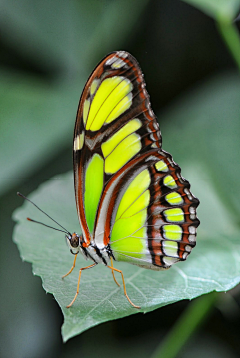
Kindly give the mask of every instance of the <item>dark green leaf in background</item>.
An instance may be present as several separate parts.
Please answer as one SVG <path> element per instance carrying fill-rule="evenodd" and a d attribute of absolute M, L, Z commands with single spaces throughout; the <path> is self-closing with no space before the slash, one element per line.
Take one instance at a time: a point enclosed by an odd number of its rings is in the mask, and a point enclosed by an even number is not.
<path fill-rule="evenodd" d="M 240 7 L 240 0 L 181 0 L 199 9 L 216 20 L 227 21 L 232 21 L 236 17 Z"/>
<path fill-rule="evenodd" d="M 240 173 L 239 157 L 240 147 L 240 80 L 237 72 L 230 73 L 228 72 L 210 80 L 201 89 L 193 90 L 173 104 L 169 110 L 161 116 L 160 122 L 167 123 L 166 130 L 166 135 L 163 139 L 163 146 L 166 144 L 165 139 L 167 139 L 167 150 L 171 150 L 177 159 L 182 160 L 191 161 L 192 165 L 196 163 L 203 165 L 212 184 L 214 191 L 218 193 L 219 197 L 225 205 L 228 215 L 239 226 L 240 204 L 240 193 L 238 189 Z M 221 222 L 213 210 L 212 219 L 217 221 L 221 226 Z M 205 187 L 204 181 L 198 186 Z M 177 145 L 172 147 L 172 143 Z"/>
<path fill-rule="evenodd" d="M 2 193 L 11 187 L 26 179 L 28 175 L 41 166 L 46 160 L 50 160 L 57 152 L 72 143 L 72 136 L 75 117 L 76 106 L 78 102 L 78 96 L 76 88 L 80 89 L 83 84 L 79 81 L 78 86 L 75 82 L 70 85 L 57 86 L 50 86 L 37 78 L 23 76 L 16 74 L 5 73 L 1 73 L 0 92 L 1 122 L 0 120 L 1 139 L 0 146 L 0 161 L 2 169 L 0 179 L 0 193 Z"/>
<path fill-rule="evenodd" d="M 57 152 L 71 145 L 75 118 L 79 99 L 83 86 L 94 66 L 106 53 L 117 49 L 134 25 L 147 3 L 147 0 L 140 0 L 133 18 L 131 9 L 134 5 L 125 0 L 119 0 L 114 2 L 93 0 L 79 3 L 78 1 L 60 2 L 56 8 L 55 2 L 44 1 L 38 4 L 26 0 L 22 2 L 14 1 L 16 12 L 12 12 L 12 5 L 7 1 L 2 4 L 2 11 L 0 17 L 4 31 L 2 36 L 5 41 L 14 40 L 15 50 L 23 57 L 27 56 L 35 65 L 45 69 L 50 77 L 48 80 L 20 74 L 14 71 L 1 70 L 0 95 L 1 116 L 0 121 L 1 136 L 0 149 L 0 166 L 5 169 L 0 178 L 0 194 L 25 179 L 47 160 L 52 159 Z M 99 42 L 99 35 L 105 40 Z M 126 12 L 132 16 L 123 16 Z M 92 12 L 93 7 L 96 11 Z"/>

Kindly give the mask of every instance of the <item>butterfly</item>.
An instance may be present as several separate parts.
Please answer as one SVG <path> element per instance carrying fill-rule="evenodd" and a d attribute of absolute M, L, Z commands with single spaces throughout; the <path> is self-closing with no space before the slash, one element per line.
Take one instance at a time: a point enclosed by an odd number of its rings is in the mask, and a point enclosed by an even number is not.
<path fill-rule="evenodd" d="M 199 224 L 196 212 L 199 201 L 191 192 L 189 182 L 181 176 L 181 169 L 173 160 L 171 155 L 162 149 L 162 137 L 156 117 L 151 107 L 149 96 L 146 90 L 143 74 L 136 59 L 126 51 L 117 51 L 106 56 L 96 67 L 86 83 L 79 102 L 74 131 L 73 148 L 74 183 L 76 204 L 82 235 L 67 232 L 66 237 L 71 253 L 75 255 L 73 265 L 65 277 L 73 271 L 78 253 L 91 260 L 91 265 L 80 268 L 76 294 L 72 301 L 67 307 L 72 306 L 78 295 L 81 275 L 83 270 L 92 268 L 101 262 L 111 270 L 115 282 L 120 286 L 115 277 L 116 272 L 121 274 L 125 296 L 133 307 L 140 308 L 131 301 L 127 294 L 123 273 L 112 265 L 114 261 L 120 261 L 139 266 L 146 269 L 157 270 L 169 269 L 172 265 L 187 258 L 196 243 L 196 230 Z"/>
<path fill-rule="evenodd" d="M 78 215 L 83 235 L 74 234 L 68 237 L 69 246 L 75 258 L 80 251 L 87 259 L 94 261 L 90 268 L 101 262 L 111 269 L 115 281 L 114 272 L 121 272 L 125 295 L 131 304 L 136 307 L 128 297 L 122 272 L 113 267 L 113 261 L 122 261 L 152 270 L 168 269 L 175 263 L 186 259 L 195 245 L 197 228 L 200 223 L 195 213 L 200 201 L 190 192 L 190 183 L 181 176 L 179 165 L 174 162 L 171 155 L 161 148 L 161 134 L 156 117 L 152 111 L 142 72 L 135 58 L 125 51 L 117 51 L 108 55 L 98 64 L 87 81 L 80 99 L 74 131 L 73 152 L 75 197 Z M 79 290 L 79 283 L 77 293 L 70 305 L 75 301 Z"/>

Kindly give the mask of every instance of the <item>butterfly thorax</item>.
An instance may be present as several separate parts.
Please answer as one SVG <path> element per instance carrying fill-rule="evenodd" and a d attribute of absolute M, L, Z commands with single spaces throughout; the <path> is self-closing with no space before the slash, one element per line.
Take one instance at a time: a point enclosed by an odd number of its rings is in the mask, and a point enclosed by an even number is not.
<path fill-rule="evenodd" d="M 70 249 L 70 252 L 75 255 L 81 252 L 85 259 L 90 259 L 96 263 L 102 263 L 106 265 L 108 264 L 108 262 L 113 255 L 109 245 L 101 249 L 99 249 L 95 243 L 91 243 L 87 245 L 82 235 L 78 235 L 77 233 L 73 233 L 72 235 L 66 235 L 67 242 Z"/>

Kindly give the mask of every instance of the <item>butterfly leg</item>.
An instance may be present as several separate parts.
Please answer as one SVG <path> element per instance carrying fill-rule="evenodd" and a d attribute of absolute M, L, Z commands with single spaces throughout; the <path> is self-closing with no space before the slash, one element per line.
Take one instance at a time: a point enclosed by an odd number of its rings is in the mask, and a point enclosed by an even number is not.
<path fill-rule="evenodd" d="M 120 285 L 116 279 L 113 268 L 112 271 L 111 269 L 113 277 L 113 278 L 116 284 L 120 287 Z M 113 267 L 113 260 L 111 256 L 111 266 Z"/>
<path fill-rule="evenodd" d="M 109 268 L 113 271 L 119 272 L 121 274 L 122 278 L 123 285 L 124 291 L 124 293 L 127 299 L 131 305 L 135 308 L 136 308 L 140 309 L 141 307 L 134 304 L 132 302 L 128 296 L 126 291 L 126 287 L 124 277 L 122 271 L 115 268 L 111 266 L 106 266 Z"/>
<path fill-rule="evenodd" d="M 62 279 L 69 275 L 73 270 L 75 266 L 77 255 L 78 254 L 75 254 L 74 259 L 73 265 L 72 266 L 68 273 L 62 276 Z"/>
<path fill-rule="evenodd" d="M 77 290 L 75 295 L 73 299 L 70 304 L 66 306 L 68 308 L 72 306 L 72 305 L 75 301 L 79 292 L 80 280 L 82 271 L 93 267 L 97 265 L 97 263 L 93 263 L 93 264 L 86 267 L 80 269 L 79 272 L 78 282 L 77 286 Z"/>

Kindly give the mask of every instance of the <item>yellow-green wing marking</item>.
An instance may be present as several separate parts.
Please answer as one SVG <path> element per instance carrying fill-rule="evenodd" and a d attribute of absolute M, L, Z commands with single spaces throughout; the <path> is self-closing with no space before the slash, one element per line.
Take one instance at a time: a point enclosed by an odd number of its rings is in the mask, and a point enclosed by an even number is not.
<path fill-rule="evenodd" d="M 86 169 L 85 184 L 85 194 L 84 198 L 85 212 L 88 227 L 91 233 L 93 233 L 94 225 L 98 206 L 99 202 L 102 192 L 103 188 L 104 172 L 104 162 L 102 157 L 98 154 L 94 154 L 88 164 Z"/>
<path fill-rule="evenodd" d="M 84 100 L 87 104 L 84 103 L 86 110 L 84 118 L 86 130 L 95 131 L 100 130 L 103 125 L 110 123 L 117 118 L 123 113 L 131 106 L 132 102 L 132 92 L 133 86 L 131 82 L 128 78 L 121 76 L 113 76 L 113 77 L 105 79 L 102 81 L 99 87 L 94 93 L 95 94 L 90 106 L 89 108 L 88 99 Z"/>
<path fill-rule="evenodd" d="M 148 189 L 151 181 L 149 172 L 146 168 L 134 178 L 127 188 L 121 199 L 117 212 L 111 235 L 111 247 L 114 252 L 116 252 L 116 260 L 131 261 L 131 257 L 142 258 L 145 254 L 147 242 L 146 239 L 147 233 L 145 225 L 147 217 L 147 209 L 150 202 L 150 193 Z"/>
<path fill-rule="evenodd" d="M 102 150 L 105 160 L 105 172 L 109 174 L 115 173 L 121 168 L 141 150 L 141 136 L 135 132 L 143 125 L 139 119 L 133 119 L 130 121 L 120 129 L 101 145 Z"/>

